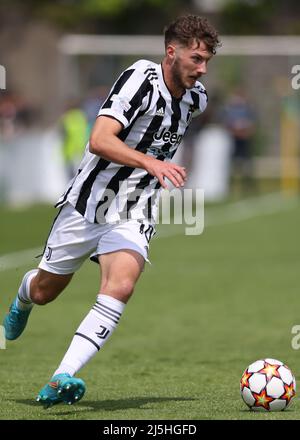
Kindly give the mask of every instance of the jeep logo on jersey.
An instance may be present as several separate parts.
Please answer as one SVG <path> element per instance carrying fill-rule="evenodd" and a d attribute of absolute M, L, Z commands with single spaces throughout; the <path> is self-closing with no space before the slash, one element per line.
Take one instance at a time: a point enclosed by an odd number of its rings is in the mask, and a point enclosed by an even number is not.
<path fill-rule="evenodd" d="M 170 143 L 172 145 L 177 145 L 177 147 L 180 143 L 182 138 L 182 135 L 178 135 L 177 133 L 172 133 L 168 130 L 165 129 L 167 128 L 163 128 L 163 130 L 159 133 L 155 133 L 153 137 L 155 139 L 153 140 L 159 141 L 161 140 L 166 143 Z"/>

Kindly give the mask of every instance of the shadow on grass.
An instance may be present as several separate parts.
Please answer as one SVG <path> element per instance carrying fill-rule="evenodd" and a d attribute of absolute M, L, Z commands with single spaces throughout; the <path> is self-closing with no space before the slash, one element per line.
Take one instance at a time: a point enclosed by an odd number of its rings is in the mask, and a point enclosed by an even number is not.
<path fill-rule="evenodd" d="M 175 402 L 195 401 L 199 399 L 192 398 L 178 397 L 134 397 L 125 399 L 106 400 L 92 401 L 84 400 L 75 405 L 81 414 L 82 413 L 96 411 L 114 411 L 134 409 L 141 409 L 146 410 L 149 408 L 143 408 L 143 406 L 152 403 Z M 74 410 L 68 411 L 55 411 L 59 408 L 64 408 L 60 405 L 58 406 L 56 405 L 48 409 L 47 413 L 55 415 L 68 415 L 74 413 Z M 29 399 L 21 399 L 17 400 L 13 400 L 17 403 L 30 406 L 33 406 L 40 409 L 42 408 L 38 403 L 33 400 Z"/>

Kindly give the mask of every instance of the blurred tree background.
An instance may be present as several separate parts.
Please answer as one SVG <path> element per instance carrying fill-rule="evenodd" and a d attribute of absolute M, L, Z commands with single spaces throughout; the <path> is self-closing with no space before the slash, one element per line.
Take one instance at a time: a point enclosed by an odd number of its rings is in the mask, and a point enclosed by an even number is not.
<path fill-rule="evenodd" d="M 56 0 L 58 1 L 45 0 L 41 2 L 37 0 L 5 0 L 1 2 L 0 10 L 1 12 L 1 25 L 16 22 L 36 20 L 47 22 L 63 31 L 71 32 L 115 33 L 141 34 L 161 32 L 161 26 L 172 17 L 186 8 L 188 9 L 192 6 L 193 2 L 189 1 L 183 2 L 179 0 Z"/>
<path fill-rule="evenodd" d="M 6 91 L 1 91 L 0 99 L 7 94 L 22 113 L 28 107 L 31 111 L 34 128 L 47 129 L 56 125 L 68 102 L 74 98 L 79 102 L 96 99 L 98 104 L 100 93 L 109 88 L 118 74 L 138 57 L 148 58 L 159 63 L 161 56 L 152 57 L 149 52 L 119 56 L 109 52 L 104 54 L 80 51 L 75 54 L 62 50 L 61 42 L 70 34 L 115 35 L 162 35 L 164 26 L 180 15 L 188 13 L 203 15 L 218 29 L 222 40 L 223 36 L 244 36 L 300 35 L 300 0 L 85 0 L 0 0 L 0 64 L 6 68 Z M 257 116 L 255 147 L 255 155 L 278 157 L 282 153 L 283 135 L 282 127 L 291 123 L 286 114 L 291 106 L 290 101 L 295 99 L 299 108 L 299 99 L 290 87 L 291 67 L 300 63 L 298 53 L 287 54 L 289 46 L 279 53 L 276 45 L 272 54 L 252 55 L 242 52 L 218 56 L 212 60 L 208 75 L 202 79 L 207 88 L 211 102 L 210 119 L 219 122 L 220 109 L 237 88 L 243 89 L 249 98 Z M 125 43 L 119 39 L 122 50 Z M 160 51 L 163 56 L 163 38 Z M 256 40 L 255 47 L 260 48 Z"/>
<path fill-rule="evenodd" d="M 219 25 L 220 33 L 233 35 L 272 34 L 283 35 L 300 33 L 300 2 L 295 0 L 148 0 L 44 0 L 2 0 L 0 4 L 0 19 L 1 27 L 9 25 L 21 25 L 34 20 L 43 21 L 56 27 L 62 31 L 101 33 L 138 34 L 158 34 L 162 32 L 163 25 L 179 14 L 187 12 L 194 13 L 202 12 L 214 18 L 214 22 Z"/>
<path fill-rule="evenodd" d="M 300 2 L 296 0 L 197 0 L 19 0 L 0 0 L 0 64 L 6 67 L 7 79 L 7 89 L 22 95 L 23 99 L 39 110 L 36 114 L 36 121 L 45 124 L 54 123 L 63 108 L 68 93 L 62 84 L 62 77 L 66 75 L 64 69 L 66 58 L 58 49 L 61 37 L 67 34 L 87 34 L 162 35 L 164 26 L 180 14 L 188 13 L 204 15 L 216 26 L 221 36 L 226 35 L 300 35 Z M 235 85 L 241 85 L 247 89 L 262 115 L 269 115 L 264 125 L 264 136 L 269 136 L 270 142 L 263 141 L 257 144 L 273 144 L 278 135 L 275 129 L 280 111 L 280 103 L 274 93 L 276 85 L 291 67 L 286 63 L 296 63 L 293 59 L 286 57 L 259 57 L 255 60 L 250 57 L 228 57 L 216 57 L 213 68 L 204 80 L 210 90 L 216 90 L 223 99 Z M 120 61 L 112 56 L 90 57 L 80 55 L 69 61 L 77 80 L 73 82 L 67 77 L 76 97 L 80 97 L 87 93 L 89 88 L 102 84 L 110 86 L 110 81 L 120 71 Z M 273 95 L 274 99 L 259 99 L 262 89 L 267 96 Z M 133 62 L 126 58 L 122 63 Z"/>
<path fill-rule="evenodd" d="M 296 0 L 288 0 L 284 1 L 276 0 L 246 0 L 236 1 L 232 0 L 225 3 L 220 13 L 220 28 L 223 34 L 238 35 L 286 35 L 291 34 L 295 35 L 300 33 L 300 3 Z"/>

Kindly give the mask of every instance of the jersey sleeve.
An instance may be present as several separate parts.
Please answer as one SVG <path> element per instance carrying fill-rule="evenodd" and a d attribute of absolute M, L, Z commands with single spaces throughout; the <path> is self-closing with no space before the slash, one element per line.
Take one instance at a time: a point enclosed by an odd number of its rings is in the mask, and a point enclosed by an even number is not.
<path fill-rule="evenodd" d="M 207 106 L 208 98 L 206 90 L 203 85 L 199 82 L 197 82 L 197 84 L 194 88 L 191 94 L 193 100 L 193 104 L 194 110 L 192 114 L 193 118 L 198 116 L 200 114 L 205 110 Z"/>
<path fill-rule="evenodd" d="M 131 67 L 123 72 L 113 86 L 106 100 L 99 111 L 98 116 L 103 115 L 110 116 L 121 122 L 124 128 L 127 128 L 135 117 L 138 112 L 147 110 L 153 86 L 145 74 L 134 66 Z"/>

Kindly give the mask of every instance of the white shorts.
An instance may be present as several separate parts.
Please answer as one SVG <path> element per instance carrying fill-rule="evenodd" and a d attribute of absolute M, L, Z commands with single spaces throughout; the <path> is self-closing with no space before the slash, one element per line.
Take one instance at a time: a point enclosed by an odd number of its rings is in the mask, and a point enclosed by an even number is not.
<path fill-rule="evenodd" d="M 127 249 L 133 250 L 142 255 L 145 261 L 149 262 L 148 257 L 149 243 L 155 232 L 154 226 L 146 221 L 130 220 L 123 222 L 102 225 L 88 222 L 70 203 L 66 203 L 62 208 L 54 222 L 46 244 L 43 256 L 38 267 L 52 273 L 59 274 L 71 274 L 78 270 L 85 260 L 89 258 L 93 261 L 99 262 L 97 256 L 115 251 Z"/>

